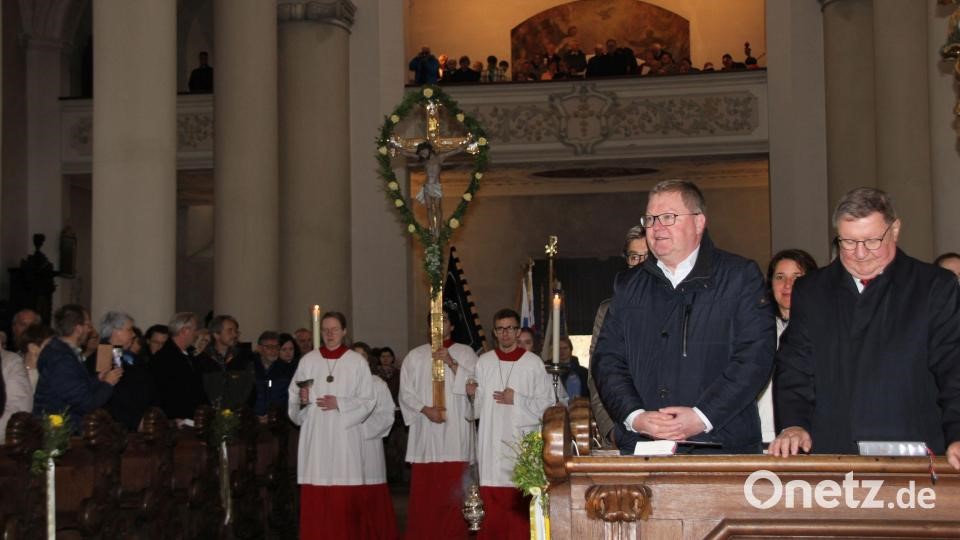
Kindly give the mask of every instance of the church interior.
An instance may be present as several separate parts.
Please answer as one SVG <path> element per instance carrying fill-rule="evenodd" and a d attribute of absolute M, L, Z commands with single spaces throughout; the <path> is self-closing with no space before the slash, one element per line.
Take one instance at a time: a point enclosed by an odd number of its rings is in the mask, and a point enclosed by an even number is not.
<path fill-rule="evenodd" d="M 143 329 L 176 313 L 230 314 L 240 322 L 241 341 L 253 341 L 264 331 L 309 328 L 312 306 L 346 314 L 349 339 L 392 347 L 398 359 L 429 339 L 430 295 L 421 246 L 407 233 L 377 175 L 377 130 L 407 93 L 421 91 L 407 65 L 422 50 L 483 63 L 490 54 L 519 70 L 537 43 L 555 43 L 576 27 L 587 55 L 611 38 L 641 54 L 659 40 L 686 54 L 693 66 L 716 65 L 715 73 L 440 84 L 441 88 L 485 128 L 491 159 L 475 196 L 449 243 L 456 251 L 489 347 L 495 311 L 519 307 L 520 285 L 529 261 L 543 274 L 548 237 L 558 237 L 557 265 L 570 264 L 569 310 L 590 313 L 590 319 L 570 317 L 570 334 L 590 334 L 595 306 L 613 291 L 609 268 L 623 268 L 623 235 L 643 214 L 652 185 L 673 178 L 695 181 L 706 197 L 709 234 L 717 246 L 766 266 L 773 254 L 788 247 L 806 250 L 822 265 L 834 258 L 831 215 L 840 196 L 858 185 L 882 188 L 895 199 L 903 224 L 899 246 L 924 262 L 960 248 L 960 129 L 956 66 L 941 56 L 954 3 L 935 0 L 512 0 L 252 0 L 237 8 L 232 0 L 4 0 L 0 17 L 2 57 L 0 175 L 0 285 L 3 325 L 23 306 L 21 263 L 35 251 L 35 234 L 45 235 L 41 250 L 57 273 L 47 310 L 71 303 L 88 307 L 94 322 L 111 309 L 129 312 Z M 443 209 L 455 208 L 469 180 L 471 157 L 453 157 L 442 168 Z M 405 194 L 417 194 L 428 178 L 417 162 L 397 157 L 392 164 Z M 191 77 L 203 52 L 213 68 L 210 90 L 191 91 Z M 724 53 L 742 62 L 746 42 L 759 69 L 720 70 Z M 691 538 L 713 529 L 715 522 L 662 528 Z M 567 516 L 565 533 L 586 534 Z M 571 435 L 560 426 L 557 444 L 568 444 L 567 458 Z M 556 478 L 590 471 L 586 468 L 552 473 Z"/>

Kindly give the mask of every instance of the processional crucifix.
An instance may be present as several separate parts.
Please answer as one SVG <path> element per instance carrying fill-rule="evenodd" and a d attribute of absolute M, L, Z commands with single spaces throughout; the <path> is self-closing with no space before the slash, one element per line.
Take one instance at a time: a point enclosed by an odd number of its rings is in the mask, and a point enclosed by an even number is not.
<path fill-rule="evenodd" d="M 423 105 L 425 120 L 425 137 L 414 137 L 406 138 L 395 135 L 390 136 L 387 143 L 392 155 L 400 154 L 406 157 L 416 158 L 423 164 L 426 175 L 426 182 L 416 196 L 417 200 L 426 207 L 428 230 L 433 245 L 437 247 L 433 256 L 427 248 L 426 257 L 439 256 L 443 251 L 441 230 L 443 222 L 442 201 L 442 189 L 440 181 L 440 175 L 443 162 L 450 157 L 463 152 L 474 154 L 479 153 L 479 144 L 470 136 L 442 136 L 440 132 L 440 105 L 432 100 Z M 431 284 L 430 310 L 431 332 L 433 405 L 441 410 L 441 417 L 445 420 L 445 400 L 444 395 L 445 368 L 443 359 L 438 353 L 443 347 L 443 300 L 441 279 L 439 286 Z"/>

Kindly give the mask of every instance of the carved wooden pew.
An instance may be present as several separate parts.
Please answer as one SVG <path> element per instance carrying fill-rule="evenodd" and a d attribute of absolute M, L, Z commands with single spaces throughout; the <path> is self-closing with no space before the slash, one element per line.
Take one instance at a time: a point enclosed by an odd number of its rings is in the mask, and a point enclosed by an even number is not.
<path fill-rule="evenodd" d="M 56 504 L 58 536 L 88 538 L 120 538 L 123 532 L 130 529 L 129 516 L 123 512 L 120 503 L 120 471 L 121 455 L 126 443 L 126 432 L 103 410 L 96 410 L 81 419 L 81 436 L 71 438 L 70 446 L 66 453 L 58 460 L 56 468 Z"/>
<path fill-rule="evenodd" d="M 179 517 L 173 496 L 173 450 L 175 442 L 175 431 L 160 408 L 152 407 L 143 416 L 141 432 L 128 435 L 127 446 L 122 456 L 121 469 L 121 506 L 132 515 L 132 522 L 138 538 L 149 539 L 178 538 L 177 531 L 169 525 L 177 521 Z"/>
<path fill-rule="evenodd" d="M 45 531 L 45 479 L 30 473 L 33 452 L 42 446 L 42 427 L 39 421 L 28 413 L 21 412 L 13 415 L 7 425 L 6 443 L 0 455 L 0 534 L 3 538 L 31 540 L 43 538 Z"/>
<path fill-rule="evenodd" d="M 101 409 L 82 419 L 82 435 L 71 439 L 69 451 L 56 462 L 58 538 L 286 538 L 296 534 L 296 514 L 292 499 L 296 483 L 287 453 L 292 430 L 286 416 L 274 415 L 269 425 L 260 425 L 251 413 L 239 412 L 241 425 L 237 438 L 228 446 L 233 512 L 232 524 L 224 526 L 224 510 L 221 506 L 218 451 L 209 439 L 213 410 L 201 407 L 195 418 L 196 427 L 178 430 L 170 424 L 158 408 L 146 412 L 141 433 L 128 434 Z M 39 421 L 27 413 L 15 415 L 7 426 L 7 445 L 0 448 L 0 526 L 3 539 L 43 538 L 46 530 L 45 508 L 46 486 L 44 477 L 29 473 L 33 451 L 42 446 L 42 429 Z"/>
<path fill-rule="evenodd" d="M 545 412 L 543 429 L 545 470 L 550 481 L 550 513 L 552 538 L 667 538 L 672 539 L 772 537 L 887 537 L 960 538 L 960 475 L 941 457 L 933 461 L 939 480 L 933 486 L 927 458 L 883 458 L 831 455 L 798 456 L 786 459 L 767 456 L 678 456 L 654 458 L 619 456 L 616 452 L 596 450 L 589 445 L 590 423 L 588 402 L 575 401 L 569 410 L 555 406 Z"/>

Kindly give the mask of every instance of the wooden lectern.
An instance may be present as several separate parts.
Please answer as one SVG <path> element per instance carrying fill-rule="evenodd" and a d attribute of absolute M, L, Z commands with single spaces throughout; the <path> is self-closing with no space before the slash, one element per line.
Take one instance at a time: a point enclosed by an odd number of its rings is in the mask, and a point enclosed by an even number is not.
<path fill-rule="evenodd" d="M 545 470 L 549 480 L 551 537 L 558 539 L 689 539 L 814 537 L 831 538 L 960 538 L 960 475 L 941 456 L 933 461 L 939 480 L 933 485 L 928 458 L 884 458 L 847 455 L 819 455 L 776 458 L 769 456 L 691 456 L 647 457 L 619 456 L 616 451 L 591 448 L 591 419 L 588 399 L 576 398 L 568 409 L 557 405 L 545 411 L 543 428 Z"/>

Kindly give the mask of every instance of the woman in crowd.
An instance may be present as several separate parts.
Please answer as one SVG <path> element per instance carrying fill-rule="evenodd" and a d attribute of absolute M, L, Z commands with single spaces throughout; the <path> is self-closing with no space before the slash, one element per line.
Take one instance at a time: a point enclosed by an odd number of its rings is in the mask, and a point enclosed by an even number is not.
<path fill-rule="evenodd" d="M 771 260 L 768 266 L 767 279 L 773 301 L 777 327 L 777 342 L 789 323 L 792 290 L 794 284 L 797 279 L 817 268 L 816 262 L 811 255 L 801 249 L 789 249 L 778 252 Z M 761 424 L 762 439 L 765 444 L 771 442 L 775 437 L 772 385 L 772 380 L 760 395 L 758 402 Z"/>
<path fill-rule="evenodd" d="M 296 369 L 300 356 L 296 340 L 293 335 L 286 333 L 281 333 L 279 341 L 279 360 L 288 364 L 291 364 Z"/>
<path fill-rule="evenodd" d="M 32 388 L 35 392 L 39 376 L 37 369 L 37 363 L 42 351 L 55 335 L 54 331 L 50 327 L 40 324 L 36 324 L 28 327 L 23 333 L 20 338 L 21 352 Z"/>
<path fill-rule="evenodd" d="M 197 330 L 194 340 L 192 354 L 195 356 L 199 356 L 205 352 L 211 341 L 210 331 L 206 328 L 201 328 Z"/>

